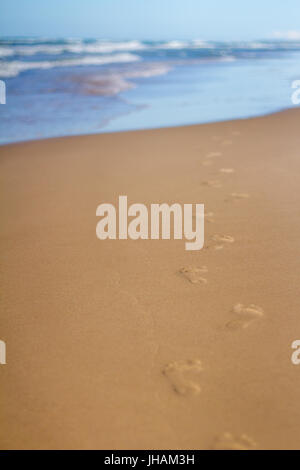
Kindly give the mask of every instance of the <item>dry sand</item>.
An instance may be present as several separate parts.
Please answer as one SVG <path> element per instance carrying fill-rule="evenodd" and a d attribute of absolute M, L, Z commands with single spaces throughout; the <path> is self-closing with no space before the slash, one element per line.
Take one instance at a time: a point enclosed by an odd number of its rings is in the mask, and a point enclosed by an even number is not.
<path fill-rule="evenodd" d="M 300 338 L 299 255 L 300 223 L 300 153 L 299 110 L 291 110 L 262 118 L 179 128 L 45 140 L 1 147 L 1 321 L 0 338 L 7 344 L 7 365 L 0 365 L 0 448 L 147 449 L 209 449 L 213 448 L 300 449 L 300 368 L 291 363 L 291 342 Z M 118 195 L 127 195 L 130 203 L 204 203 L 207 214 L 205 229 L 205 248 L 197 252 L 185 251 L 183 241 L 157 241 L 151 240 L 101 241 L 96 238 L 96 207 L 103 202 L 117 203 Z"/>

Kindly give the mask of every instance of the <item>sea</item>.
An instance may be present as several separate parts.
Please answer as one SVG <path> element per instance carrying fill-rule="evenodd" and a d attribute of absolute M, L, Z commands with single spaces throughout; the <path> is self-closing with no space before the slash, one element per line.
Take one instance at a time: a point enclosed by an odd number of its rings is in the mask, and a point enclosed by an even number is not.
<path fill-rule="evenodd" d="M 6 104 L 0 104 L 0 144 L 59 136 L 89 134 L 196 124 L 258 116 L 295 106 L 292 100 L 294 82 L 300 79 L 300 41 L 266 40 L 247 42 L 224 42 L 196 40 L 145 41 L 133 40 L 113 41 L 108 39 L 86 38 L 0 38 L 0 79 L 6 86 Z"/>

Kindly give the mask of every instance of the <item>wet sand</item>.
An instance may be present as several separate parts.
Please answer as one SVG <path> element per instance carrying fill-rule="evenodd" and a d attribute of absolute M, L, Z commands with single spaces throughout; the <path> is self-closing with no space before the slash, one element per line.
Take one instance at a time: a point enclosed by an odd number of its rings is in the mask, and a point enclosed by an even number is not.
<path fill-rule="evenodd" d="M 291 364 L 292 342 L 300 338 L 299 301 L 300 177 L 300 111 L 295 109 L 261 118 L 187 127 L 54 139 L 4 146 L 0 148 L 1 208 L 1 319 L 0 338 L 7 346 L 7 365 L 0 365 L 0 448 L 9 449 L 300 449 L 300 367 Z M 96 238 L 96 207 L 105 201 L 117 205 L 118 195 L 127 195 L 129 203 L 205 203 L 205 247 L 202 251 L 186 252 L 183 240 L 100 240 Z"/>

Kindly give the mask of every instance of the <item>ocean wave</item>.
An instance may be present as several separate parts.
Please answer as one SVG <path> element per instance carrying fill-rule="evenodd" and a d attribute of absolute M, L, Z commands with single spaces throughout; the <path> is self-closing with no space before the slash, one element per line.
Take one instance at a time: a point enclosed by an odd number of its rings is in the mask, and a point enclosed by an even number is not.
<path fill-rule="evenodd" d="M 13 77 L 18 76 L 22 71 L 37 69 L 50 69 L 56 67 L 86 66 L 93 65 L 103 65 L 115 63 L 126 63 L 139 61 L 141 57 L 130 53 L 124 53 L 122 54 L 118 54 L 107 56 L 87 56 L 76 59 L 69 59 L 54 61 L 39 61 L 34 62 L 16 61 L 4 61 L 0 62 L 0 77 Z"/>
<path fill-rule="evenodd" d="M 13 45 L 42 44 L 66 44 L 75 42 L 79 42 L 80 43 L 85 41 L 85 39 L 79 38 L 60 38 L 34 37 L 25 37 L 20 36 L 16 37 L 1 37 L 0 40 L 1 44 Z"/>
<path fill-rule="evenodd" d="M 183 49 L 188 48 L 190 44 L 189 42 L 185 42 L 174 40 L 172 41 L 160 44 L 159 44 L 155 47 L 158 49 Z"/>
<path fill-rule="evenodd" d="M 4 45 L 0 47 L 0 57 L 13 55 L 28 56 L 39 54 L 56 55 L 67 53 L 80 54 L 107 54 L 120 51 L 137 51 L 145 49 L 147 46 L 138 41 L 118 42 L 106 42 L 102 41 L 89 43 L 85 43 L 81 41 L 70 41 L 69 43 L 57 44 L 35 44 L 29 43 L 29 45 Z"/>
<path fill-rule="evenodd" d="M 215 45 L 202 40 L 196 39 L 195 40 L 187 42 L 175 40 L 164 43 L 157 44 L 155 47 L 156 49 L 169 50 L 173 50 L 192 49 L 190 50 L 197 49 L 214 49 Z"/>
<path fill-rule="evenodd" d="M 137 51 L 145 49 L 147 47 L 139 41 L 130 41 L 128 42 L 121 42 L 117 43 L 113 42 L 100 42 L 92 44 L 78 44 L 70 45 L 66 48 L 67 52 L 79 53 L 110 53 L 120 51 Z"/>
<path fill-rule="evenodd" d="M 133 70 L 126 72 L 125 73 L 126 78 L 147 78 L 166 74 L 173 68 L 168 64 L 163 63 L 157 64 L 153 63 L 151 64 L 143 65 Z"/>
<path fill-rule="evenodd" d="M 187 49 L 212 49 L 216 47 L 212 44 L 201 40 L 194 40 L 190 42 L 184 42 L 175 40 L 167 42 L 149 42 L 145 43 L 135 40 L 122 42 L 104 41 L 94 41 L 88 42 L 70 39 L 70 40 L 46 42 L 34 43 L 32 40 L 24 43 L 16 42 L 14 45 L 12 42 L 0 41 L 0 57 L 15 56 L 32 56 L 37 54 L 54 55 L 58 55 L 67 53 L 76 54 L 108 54 L 116 52 L 149 51 L 163 50 L 167 51 Z"/>
<path fill-rule="evenodd" d="M 148 78 L 166 74 L 173 68 L 166 64 L 162 64 L 150 63 L 151 64 L 134 65 L 124 70 L 112 71 L 104 71 L 100 74 L 81 77 L 74 77 L 73 81 L 79 84 L 80 90 L 86 94 L 89 94 L 105 96 L 113 96 L 125 91 L 136 87 L 135 82 L 130 81 L 132 80 L 142 78 Z"/>
<path fill-rule="evenodd" d="M 7 57 L 13 55 L 14 55 L 14 49 L 10 47 L 4 46 L 0 46 L 0 57 Z"/>
<path fill-rule="evenodd" d="M 107 55 L 115 53 L 124 53 L 137 52 L 144 56 L 154 56 L 157 54 L 173 57 L 177 52 L 178 57 L 184 54 L 192 56 L 196 54 L 210 56 L 213 50 L 215 56 L 224 51 L 230 54 L 235 54 L 241 51 L 251 51 L 264 52 L 265 50 L 276 51 L 296 50 L 300 48 L 299 40 L 296 41 L 297 35 L 293 34 L 294 41 L 279 41 L 279 39 L 271 41 L 246 41 L 224 42 L 204 41 L 200 39 L 189 41 L 171 40 L 173 41 L 140 41 L 136 40 L 118 41 L 99 39 L 78 39 L 74 38 L 56 39 L 28 39 L 0 39 L 0 58 L 5 58 L 9 57 L 12 60 L 22 57 L 28 57 L 37 55 L 70 57 L 74 56 L 95 55 Z"/>
<path fill-rule="evenodd" d="M 193 48 L 198 49 L 214 49 L 217 47 L 214 44 L 206 42 L 206 41 L 201 40 L 197 39 L 199 40 L 193 40 L 192 45 Z"/>

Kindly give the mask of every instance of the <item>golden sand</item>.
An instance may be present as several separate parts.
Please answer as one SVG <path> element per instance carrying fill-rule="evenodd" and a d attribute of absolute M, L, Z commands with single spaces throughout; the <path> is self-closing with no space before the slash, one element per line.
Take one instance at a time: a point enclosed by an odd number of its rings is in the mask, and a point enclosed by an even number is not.
<path fill-rule="evenodd" d="M 180 128 L 54 139 L 4 146 L 0 148 L 1 208 L 1 320 L 0 337 L 7 345 L 7 365 L 0 365 L 0 448 L 5 449 L 95 449 L 300 449 L 300 368 L 291 363 L 291 343 L 300 337 L 299 255 L 300 225 L 300 110 L 292 110 L 261 118 Z M 118 196 L 125 194 L 132 203 L 205 203 L 205 247 L 202 251 L 185 252 L 182 240 L 97 240 L 95 208 L 102 202 L 116 203 Z"/>

